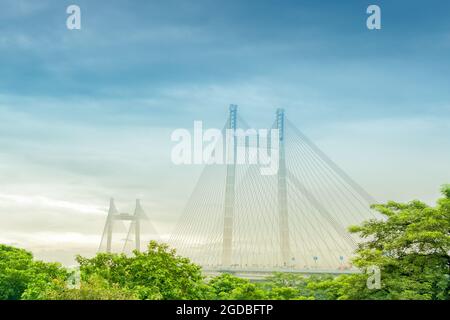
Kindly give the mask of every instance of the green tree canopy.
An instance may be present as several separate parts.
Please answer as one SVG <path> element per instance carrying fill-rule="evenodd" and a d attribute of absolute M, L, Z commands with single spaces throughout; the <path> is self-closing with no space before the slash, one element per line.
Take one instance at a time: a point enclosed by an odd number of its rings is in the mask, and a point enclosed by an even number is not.
<path fill-rule="evenodd" d="M 38 288 L 39 292 L 40 292 L 38 298 L 46 300 L 136 300 L 137 296 L 130 290 L 123 288 L 116 284 L 111 284 L 106 280 L 97 276 L 93 276 L 88 279 L 81 282 L 79 287 L 68 287 L 67 282 L 65 281 L 54 280 L 52 284 L 42 288 Z"/>
<path fill-rule="evenodd" d="M 136 250 L 130 258 L 123 254 L 100 253 L 90 259 L 79 256 L 76 258 L 80 265 L 82 281 L 86 281 L 93 276 L 99 277 L 105 280 L 110 284 L 133 291 L 139 299 L 199 299 L 204 298 L 207 292 L 206 286 L 204 282 L 200 267 L 192 263 L 186 258 L 177 255 L 175 250 L 169 249 L 167 245 L 151 241 L 148 246 L 147 251 L 143 252 L 137 252 Z"/>
<path fill-rule="evenodd" d="M 33 298 L 38 298 L 39 292 L 33 292 L 32 288 L 40 288 L 40 290 L 49 284 L 54 280 L 64 281 L 68 275 L 67 271 L 58 263 L 47 263 L 40 261 L 34 261 L 31 253 L 26 250 L 4 245 L 0 245 L 0 300 L 16 300 L 24 297 Z"/>
<path fill-rule="evenodd" d="M 361 280 L 365 278 L 360 275 L 348 278 L 353 282 L 346 294 L 348 298 L 361 299 L 449 299 L 450 285 L 449 271 L 450 265 L 450 188 L 447 184 L 442 189 L 443 198 L 439 199 L 435 207 L 431 207 L 417 200 L 404 204 L 391 201 L 386 204 L 375 205 L 372 207 L 385 216 L 385 220 L 372 220 L 351 228 L 351 232 L 359 233 L 365 241 L 360 244 L 356 252 L 354 263 L 357 267 L 364 268 L 373 265 L 378 266 L 381 271 L 381 290 L 369 290 Z"/>

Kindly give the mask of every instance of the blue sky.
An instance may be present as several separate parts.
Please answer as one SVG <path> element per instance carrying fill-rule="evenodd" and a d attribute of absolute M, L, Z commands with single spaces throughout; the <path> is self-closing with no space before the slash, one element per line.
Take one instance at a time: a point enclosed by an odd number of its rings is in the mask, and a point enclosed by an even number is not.
<path fill-rule="evenodd" d="M 68 257 L 77 251 L 92 252 L 104 220 L 104 210 L 111 195 L 127 210 L 139 196 L 162 234 L 169 233 L 194 184 L 200 168 L 174 167 L 170 162 L 170 132 L 179 127 L 191 128 L 193 120 L 202 120 L 211 127 L 222 127 L 229 103 L 238 103 L 242 115 L 255 127 L 272 123 L 276 107 L 284 107 L 289 118 L 333 159 L 380 201 L 419 198 L 431 203 L 437 198 L 440 184 L 450 181 L 450 3 L 446 1 L 106 1 L 50 1 L 0 0 L 0 216 L 0 241 L 32 247 L 43 258 Z M 371 31 L 366 28 L 366 7 L 377 3 L 382 9 L 382 30 Z M 82 15 L 82 30 L 69 31 L 66 27 L 66 7 L 71 4 L 80 5 Z M 54 246 L 56 240 L 71 248 L 65 249 Z"/>

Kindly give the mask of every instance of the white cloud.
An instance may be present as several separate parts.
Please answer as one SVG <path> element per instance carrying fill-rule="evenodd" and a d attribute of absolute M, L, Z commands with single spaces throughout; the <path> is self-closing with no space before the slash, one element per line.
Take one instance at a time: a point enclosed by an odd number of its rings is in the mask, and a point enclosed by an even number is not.
<path fill-rule="evenodd" d="M 0 238 L 0 241 L 4 241 L 4 243 L 19 242 L 22 246 L 34 248 L 61 249 L 68 249 L 76 247 L 84 247 L 88 246 L 97 247 L 100 242 L 101 235 L 96 235 L 72 232 L 50 232 L 47 231 L 43 232 L 26 233 L 16 232 L 7 233 Z"/>
<path fill-rule="evenodd" d="M 99 207 L 87 204 L 76 203 L 62 200 L 53 199 L 43 196 L 24 195 L 10 194 L 4 194 L 0 193 L 0 207 L 6 207 L 11 206 L 20 207 L 24 210 L 29 209 L 37 210 L 44 209 L 63 209 L 71 211 L 77 213 L 81 214 L 96 215 L 104 215 L 105 213 L 104 208 L 99 208 Z"/>

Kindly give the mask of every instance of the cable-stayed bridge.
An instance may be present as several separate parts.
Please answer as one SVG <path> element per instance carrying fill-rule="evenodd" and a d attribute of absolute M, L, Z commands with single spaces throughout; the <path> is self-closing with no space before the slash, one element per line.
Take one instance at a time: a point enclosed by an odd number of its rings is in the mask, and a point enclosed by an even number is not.
<path fill-rule="evenodd" d="M 194 189 L 170 241 L 180 254 L 187 256 L 210 271 L 261 273 L 274 271 L 339 273 L 351 271 L 350 258 L 358 239 L 347 231 L 348 227 L 378 216 L 369 207 L 376 201 L 331 160 L 286 118 L 283 110 L 278 108 L 272 127 L 278 129 L 278 147 L 273 147 L 269 138 L 266 143 L 261 143 L 261 139 L 248 137 L 240 141 L 227 141 L 226 149 L 233 145 L 235 154 L 241 148 L 249 155 L 252 149 L 266 148 L 270 154 L 277 153 L 279 162 L 277 174 L 262 176 L 259 164 L 212 164 L 206 165 Z M 249 125 L 238 115 L 237 106 L 231 105 L 225 127 L 229 130 L 250 129 Z"/>
<path fill-rule="evenodd" d="M 263 274 L 276 271 L 308 273 L 341 273 L 354 272 L 350 264 L 350 259 L 359 239 L 347 231 L 348 227 L 379 216 L 369 208 L 376 201 L 331 160 L 288 119 L 282 109 L 277 110 L 274 121 L 267 136 L 263 137 L 239 116 L 237 106 L 231 104 L 228 117 L 222 131 L 225 141 L 220 147 L 225 155 L 233 161 L 205 165 L 169 242 L 182 255 L 201 265 L 208 272 L 233 272 L 239 274 Z M 142 239 L 140 234 L 143 221 L 149 221 L 138 201 L 134 215 L 119 214 L 112 201 L 99 250 L 111 251 L 112 236 L 119 220 L 130 221 L 128 231 L 123 232 L 123 252 L 134 248 L 140 250 Z M 261 163 L 252 161 L 237 163 L 237 155 L 244 155 L 247 160 L 255 156 L 259 159 L 261 151 L 277 159 L 277 171 L 273 174 L 261 174 Z M 157 237 L 151 223 L 147 222 L 152 239 Z M 238 138 L 238 132 L 245 135 L 243 139 Z M 274 144 L 272 132 L 276 132 Z"/>

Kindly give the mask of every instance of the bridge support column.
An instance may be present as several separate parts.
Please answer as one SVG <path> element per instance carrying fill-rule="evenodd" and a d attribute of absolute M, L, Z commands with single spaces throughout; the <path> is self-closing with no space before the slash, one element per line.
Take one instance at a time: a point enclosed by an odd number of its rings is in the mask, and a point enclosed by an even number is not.
<path fill-rule="evenodd" d="M 138 218 L 135 222 L 135 250 L 139 252 L 140 252 L 140 222 Z"/>
<path fill-rule="evenodd" d="M 223 243 L 222 250 L 222 266 L 230 266 L 232 259 L 233 231 L 233 225 L 235 201 L 235 191 L 236 169 L 236 158 L 237 150 L 235 130 L 236 130 L 237 114 L 237 105 L 230 105 L 229 112 L 229 116 L 227 128 L 229 133 L 226 137 L 226 153 L 227 167 L 225 192 L 224 213 Z"/>
<path fill-rule="evenodd" d="M 111 220 L 108 224 L 107 235 L 107 246 L 106 251 L 107 253 L 111 253 L 112 234 L 112 229 L 113 225 L 112 222 L 112 218 Z"/>
<path fill-rule="evenodd" d="M 287 192 L 285 147 L 284 116 L 284 109 L 277 109 L 276 116 L 276 126 L 279 131 L 279 167 L 277 181 L 279 228 L 280 244 L 282 263 L 283 266 L 288 266 L 290 263 L 291 254 L 290 249 L 289 222 L 288 221 Z"/>
<path fill-rule="evenodd" d="M 144 211 L 141 205 L 140 199 L 136 199 L 136 205 L 134 214 L 135 232 L 135 251 L 136 249 L 139 253 L 140 252 L 141 238 L 140 230 L 141 224 L 141 220 L 146 219 L 146 216 Z"/>
<path fill-rule="evenodd" d="M 114 219 L 114 215 L 117 214 L 117 210 L 114 203 L 114 199 L 110 198 L 110 206 L 108 211 L 107 224 L 106 226 L 107 238 L 106 252 L 109 253 L 111 252 L 112 239 L 113 227 Z"/>

